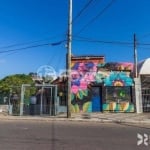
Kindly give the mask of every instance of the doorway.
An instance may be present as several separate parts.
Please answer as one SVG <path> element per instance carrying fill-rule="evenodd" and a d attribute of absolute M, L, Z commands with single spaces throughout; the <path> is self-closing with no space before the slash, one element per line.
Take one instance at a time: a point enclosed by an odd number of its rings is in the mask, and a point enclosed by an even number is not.
<path fill-rule="evenodd" d="M 92 112 L 101 112 L 102 110 L 102 87 L 98 86 L 93 86 L 92 89 Z"/>

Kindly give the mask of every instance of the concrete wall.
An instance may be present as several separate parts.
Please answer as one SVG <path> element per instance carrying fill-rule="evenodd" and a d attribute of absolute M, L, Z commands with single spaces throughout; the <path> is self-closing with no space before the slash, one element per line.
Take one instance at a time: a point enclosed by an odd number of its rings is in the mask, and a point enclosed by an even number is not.
<path fill-rule="evenodd" d="M 0 114 L 8 114 L 9 110 L 9 106 L 7 105 L 0 105 Z"/>

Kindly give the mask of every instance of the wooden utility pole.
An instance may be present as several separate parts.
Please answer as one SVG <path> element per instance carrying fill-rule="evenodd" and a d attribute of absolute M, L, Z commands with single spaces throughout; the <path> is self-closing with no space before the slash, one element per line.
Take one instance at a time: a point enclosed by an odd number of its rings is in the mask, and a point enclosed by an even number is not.
<path fill-rule="evenodd" d="M 68 83 L 67 98 L 67 118 L 70 118 L 71 116 L 71 58 L 72 42 L 72 0 L 69 0 L 69 14 L 68 18 L 69 16 L 68 21 L 68 42 L 67 47 L 68 51 L 67 60 L 67 71 Z"/>

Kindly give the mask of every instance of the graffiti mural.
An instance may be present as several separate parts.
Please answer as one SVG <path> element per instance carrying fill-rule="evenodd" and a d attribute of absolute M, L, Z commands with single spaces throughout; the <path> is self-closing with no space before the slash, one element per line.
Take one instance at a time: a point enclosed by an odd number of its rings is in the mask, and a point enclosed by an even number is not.
<path fill-rule="evenodd" d="M 131 72 L 133 69 L 133 64 L 129 63 L 108 63 L 102 68 L 103 70 L 103 72 L 101 72 L 101 76 L 103 79 L 104 86 L 109 87 L 110 90 L 109 91 L 107 87 L 106 90 L 106 101 L 107 102 L 103 103 L 103 111 L 120 112 L 134 112 L 134 105 L 131 103 L 128 102 L 131 101 L 131 89 L 130 87 L 134 85 L 133 79 L 131 77 Z M 106 73 L 105 71 L 107 70 L 108 72 Z M 105 78 L 104 75 L 104 71 L 105 73 Z M 98 69 L 101 70 L 101 68 Z"/>
<path fill-rule="evenodd" d="M 71 78 L 72 76 L 71 83 L 71 94 L 72 112 L 92 112 L 92 98 L 91 87 L 90 89 L 91 84 L 97 84 L 107 86 L 118 87 L 118 86 L 122 87 L 127 86 L 133 86 L 133 81 L 131 77 L 130 78 L 130 73 L 134 66 L 130 63 L 104 63 L 104 59 L 93 59 L 95 60 L 89 59 L 81 59 L 83 60 L 78 60 L 72 61 L 71 68 L 72 66 Z M 134 110 L 134 106 L 129 104 L 127 100 L 127 104 L 125 100 L 121 103 L 117 103 L 111 101 L 107 103 L 103 103 L 102 106 L 103 111 L 113 111 L 130 112 Z M 120 95 L 124 96 L 125 93 L 123 91 Z"/>
<path fill-rule="evenodd" d="M 72 108 L 72 112 L 92 112 L 92 106 L 91 95 L 90 84 L 95 82 L 95 79 L 97 71 L 97 66 L 100 66 L 104 62 L 103 58 L 100 58 L 96 59 L 88 59 L 90 60 L 84 59 L 82 60 L 72 61 L 72 70 L 71 75 L 72 79 L 71 84 L 71 92 Z"/>
<path fill-rule="evenodd" d="M 133 84 L 133 80 L 129 75 L 129 73 L 123 72 L 110 72 L 109 76 L 104 79 L 104 85 L 107 86 L 132 86 Z"/>
<path fill-rule="evenodd" d="M 105 68 L 106 70 L 113 71 L 132 71 L 133 69 L 133 63 L 125 62 L 121 63 L 123 62 L 110 62 L 108 63 L 107 63 L 103 66 L 101 67 L 100 65 L 100 68 Z"/>
<path fill-rule="evenodd" d="M 106 112 L 104 111 L 108 112 L 106 111 L 115 112 L 134 112 L 135 111 L 134 108 L 134 104 L 129 104 L 129 102 L 119 103 L 113 102 L 109 102 L 111 103 L 104 103 L 103 106 L 103 111 Z"/>

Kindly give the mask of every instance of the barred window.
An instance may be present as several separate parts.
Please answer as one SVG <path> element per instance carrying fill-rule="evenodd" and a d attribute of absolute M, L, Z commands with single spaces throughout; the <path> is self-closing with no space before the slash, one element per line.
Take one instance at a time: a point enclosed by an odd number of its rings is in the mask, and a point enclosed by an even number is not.
<path fill-rule="evenodd" d="M 114 101 L 115 102 L 121 102 L 126 101 L 131 102 L 131 87 L 130 86 L 122 87 L 116 87 L 108 86 L 110 87 L 106 87 L 106 102 Z"/>

